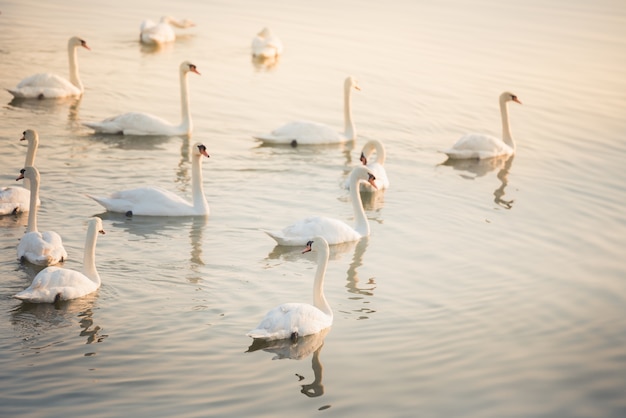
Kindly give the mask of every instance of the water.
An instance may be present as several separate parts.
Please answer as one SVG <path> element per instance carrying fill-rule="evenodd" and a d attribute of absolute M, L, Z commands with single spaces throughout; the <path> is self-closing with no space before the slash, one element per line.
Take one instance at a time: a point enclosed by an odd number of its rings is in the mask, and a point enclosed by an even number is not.
<path fill-rule="evenodd" d="M 312 416 L 617 417 L 626 415 L 626 268 L 623 258 L 626 241 L 625 191 L 626 123 L 626 6 L 616 1 L 584 2 L 402 1 L 374 4 L 346 1 L 267 4 L 244 0 L 225 2 L 39 2 L 24 0 L 0 2 L 0 87 L 12 87 L 25 76 L 46 70 L 67 76 L 66 41 L 75 34 L 84 38 L 93 51 L 79 50 L 80 75 L 87 91 L 81 101 L 14 103 L 7 92 L 0 92 L 0 185 L 15 184 L 26 148 L 18 140 L 25 128 L 37 129 L 41 139 L 36 163 L 42 174 L 39 229 L 60 232 L 70 256 L 64 267 L 80 269 L 87 218 L 102 215 L 107 234 L 97 240 L 96 263 L 104 284 L 95 295 L 57 306 L 22 304 L 10 296 L 28 286 L 38 269 L 15 260 L 15 250 L 26 223 L 26 216 L 0 218 L 0 400 L 2 416 L 92 417 L 129 416 Z M 297 347 L 277 347 L 248 352 L 252 340 L 245 336 L 269 308 L 286 301 L 310 302 L 314 257 L 278 248 L 258 229 L 275 229 L 312 213 L 353 221 L 349 198 L 341 183 L 358 158 L 360 147 L 371 138 L 385 142 L 390 189 L 364 200 L 372 231 L 370 238 L 334 249 L 326 277 L 326 295 L 336 315 L 328 334 L 303 340 Z M 204 187 L 212 212 L 208 219 L 149 219 L 108 214 L 84 195 L 155 184 L 190 198 L 189 146 L 198 140 L 207 145 L 211 158 L 204 161 Z M 101 119 L 125 111 L 146 111 L 176 122 L 180 117 L 177 66 L 184 60 L 195 62 L 202 76 L 190 75 L 191 107 L 195 128 L 192 138 L 125 138 L 92 135 L 80 122 Z M 349 73 L 358 77 L 362 90 L 352 96 L 358 136 L 354 147 L 291 148 L 261 146 L 251 136 L 300 117 L 342 127 L 341 84 Z M 519 149 L 507 163 L 446 165 L 440 152 L 465 132 L 500 133 L 497 97 L 504 89 L 515 92 L 524 104 L 510 106 L 512 130 Z M 169 47 L 156 51 L 138 45 L 139 22 L 166 13 L 198 23 Z M 272 68 L 256 67 L 248 53 L 252 36 L 268 24 L 285 43 L 285 55 Z"/>

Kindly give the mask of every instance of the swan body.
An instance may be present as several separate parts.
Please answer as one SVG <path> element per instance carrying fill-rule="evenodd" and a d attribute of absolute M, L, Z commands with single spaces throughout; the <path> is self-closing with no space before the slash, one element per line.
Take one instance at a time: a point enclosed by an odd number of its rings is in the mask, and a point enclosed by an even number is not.
<path fill-rule="evenodd" d="M 256 57 L 265 58 L 272 58 L 281 55 L 283 51 L 283 46 L 282 42 L 278 37 L 274 35 L 270 29 L 266 27 L 253 38 L 252 45 L 252 55 Z"/>
<path fill-rule="evenodd" d="M 308 241 L 311 236 L 321 236 L 331 245 L 354 241 L 370 234 L 370 230 L 369 223 L 365 214 L 358 186 L 359 182 L 366 181 L 374 186 L 375 177 L 364 165 L 354 167 L 350 175 L 350 192 L 356 223 L 354 228 L 342 221 L 333 218 L 320 216 L 308 217 L 292 224 L 279 231 L 264 231 L 280 245 L 289 246 L 296 246 L 303 245 Z"/>
<path fill-rule="evenodd" d="M 327 125 L 315 122 L 301 120 L 288 123 L 278 128 L 267 134 L 258 135 L 253 137 L 268 144 L 310 145 L 332 144 L 348 142 L 356 139 L 356 129 L 352 118 L 351 105 L 351 93 L 353 89 L 360 90 L 357 80 L 354 77 L 350 76 L 345 79 L 344 86 L 344 132 L 339 132 Z"/>
<path fill-rule="evenodd" d="M 386 154 L 384 146 L 381 141 L 375 140 L 368 141 L 363 147 L 360 158 L 361 163 L 366 166 L 375 177 L 374 184 L 377 186 L 375 190 L 369 183 L 359 182 L 360 192 L 372 192 L 376 190 L 383 190 L 389 188 L 389 180 L 384 165 L 386 158 Z M 370 157 L 376 151 L 376 160 L 371 162 Z M 349 180 L 346 180 L 345 184 L 345 188 L 349 189 L 350 187 Z"/>
<path fill-rule="evenodd" d="M 111 212 L 126 213 L 132 215 L 155 216 L 209 216 L 210 209 L 202 187 L 203 181 L 201 163 L 202 156 L 209 157 L 204 145 L 197 143 L 193 146 L 192 159 L 192 187 L 193 201 L 189 202 L 173 193 L 158 187 L 143 187 L 115 192 L 108 197 L 87 195 Z"/>
<path fill-rule="evenodd" d="M 515 151 L 515 144 L 510 129 L 508 109 L 508 102 L 511 101 L 521 104 L 521 102 L 514 93 L 504 92 L 499 96 L 499 102 L 502 124 L 502 139 L 490 135 L 473 133 L 462 136 L 451 148 L 443 151 L 451 159 L 483 159 L 496 157 L 513 155 Z"/>
<path fill-rule="evenodd" d="M 150 45 L 159 45 L 175 41 L 176 37 L 176 34 L 172 26 L 183 29 L 195 26 L 195 23 L 187 19 L 179 20 L 169 16 L 163 16 L 158 24 L 149 19 L 143 21 L 140 26 L 140 41 L 145 44 Z"/>
<path fill-rule="evenodd" d="M 323 293 L 324 279 L 329 257 L 329 246 L 323 237 L 315 236 L 312 240 L 307 242 L 304 252 L 312 251 L 317 252 L 317 268 L 313 288 L 313 305 L 302 303 L 284 303 L 270 310 L 261 321 L 257 327 L 247 333 L 249 337 L 268 340 L 292 339 L 317 333 L 331 326 L 333 321 L 333 313 Z"/>
<path fill-rule="evenodd" d="M 100 287 L 101 281 L 95 265 L 95 249 L 98 232 L 104 234 L 101 218 L 94 217 L 89 222 L 84 251 L 83 272 L 52 266 L 46 268 L 37 274 L 29 287 L 13 296 L 14 298 L 34 303 L 48 303 L 79 298 L 95 291 Z"/>
<path fill-rule="evenodd" d="M 68 40 L 69 71 L 70 79 L 68 80 L 55 74 L 45 73 L 35 74 L 24 79 L 13 89 L 7 89 L 15 98 L 22 99 L 34 98 L 39 99 L 60 98 L 74 96 L 81 96 L 84 91 L 84 87 L 79 77 L 79 73 L 77 57 L 77 48 L 82 47 L 90 50 L 90 48 L 84 40 L 75 36 Z"/>
<path fill-rule="evenodd" d="M 38 170 L 35 167 L 29 166 L 20 171 L 20 176 L 16 179 L 28 178 L 31 185 L 31 189 L 27 230 L 17 246 L 17 255 L 20 260 L 25 260 L 33 264 L 47 266 L 55 264 L 67 260 L 68 255 L 63 245 L 62 240 L 58 233 L 53 231 L 39 232 L 37 228 L 37 210 L 36 203 L 38 198 L 40 177 Z"/>
<path fill-rule="evenodd" d="M 164 135 L 168 136 L 183 135 L 190 135 L 193 130 L 193 125 L 190 112 L 190 108 L 188 88 L 187 75 L 190 72 L 200 75 L 195 65 L 185 60 L 179 67 L 180 83 L 182 120 L 179 125 L 175 125 L 159 117 L 150 114 L 139 112 L 131 112 L 108 118 L 100 122 L 85 122 L 82 124 L 92 129 L 97 133 L 109 134 L 138 135 L 148 136 L 153 135 Z"/>
<path fill-rule="evenodd" d="M 28 211 L 30 204 L 30 180 L 24 179 L 24 187 L 9 186 L 0 189 L 0 215 L 14 214 Z M 37 132 L 31 129 L 24 131 L 20 141 L 28 140 L 28 147 L 25 159 L 24 167 L 34 165 L 35 157 L 39 141 Z M 35 205 L 40 206 L 40 201 L 38 198 Z"/>

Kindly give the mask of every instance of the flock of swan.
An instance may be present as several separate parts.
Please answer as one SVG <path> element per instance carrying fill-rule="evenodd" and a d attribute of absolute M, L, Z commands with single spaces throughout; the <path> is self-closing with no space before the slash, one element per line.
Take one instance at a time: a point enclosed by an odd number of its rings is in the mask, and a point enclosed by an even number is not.
<path fill-rule="evenodd" d="M 324 278 L 329 258 L 329 245 L 355 241 L 370 235 L 370 226 L 364 210 L 361 193 L 388 189 L 389 181 L 384 167 L 386 156 L 385 148 L 381 141 L 371 140 L 363 145 L 359 164 L 353 168 L 345 184 L 350 194 L 355 220 L 354 226 L 332 217 L 314 216 L 300 220 L 279 230 L 264 230 L 280 246 L 304 246 L 303 252 L 317 252 L 317 266 L 313 287 L 314 292 L 313 305 L 302 303 L 285 303 L 270 310 L 256 328 L 247 333 L 249 337 L 268 340 L 292 339 L 320 332 L 332 325 L 333 312 L 323 293 Z M 55 266 L 69 258 L 60 235 L 53 231 L 39 232 L 37 222 L 37 212 L 39 205 L 40 174 L 34 164 L 39 138 L 37 131 L 28 128 L 21 137 L 29 143 L 24 164 L 17 179 L 24 181 L 24 187 L 11 186 L 0 189 L 0 215 L 28 212 L 27 229 L 16 250 L 19 260 L 46 267 L 37 274 L 28 288 L 13 296 L 18 299 L 34 303 L 48 303 L 79 298 L 97 290 L 101 283 L 95 264 L 95 250 L 98 233 L 104 233 L 101 219 L 95 216 L 89 220 L 85 246 L 82 272 Z M 156 187 L 142 187 L 114 192 L 107 196 L 87 195 L 108 211 L 123 213 L 129 216 L 209 216 L 210 208 L 203 191 L 202 160 L 209 157 L 206 146 L 196 142 L 192 147 L 192 202 L 188 201 L 169 191 Z M 187 77 L 189 73 L 200 74 L 195 64 L 185 60 L 179 67 L 182 121 L 176 125 L 151 114 L 139 112 L 125 113 L 96 122 L 83 122 L 85 126 L 98 133 L 130 135 L 161 135 L 172 136 L 189 135 L 193 132 Z M 343 87 L 344 107 L 344 130 L 340 131 L 324 124 L 303 120 L 290 122 L 267 133 L 252 136 L 266 144 L 311 145 L 343 143 L 356 140 L 357 134 L 351 108 L 352 92 L 360 90 L 357 80 L 350 76 L 345 79 Z M 84 87 L 80 80 L 77 59 L 77 48 L 90 49 L 85 40 L 75 36 L 68 40 L 69 80 L 50 73 L 38 74 L 25 78 L 12 89 L 6 89 L 17 99 L 44 99 L 83 95 Z M 471 134 L 461 137 L 451 148 L 441 151 L 451 159 L 481 159 L 511 156 L 516 150 L 509 123 L 508 102 L 522 103 L 514 93 L 504 92 L 499 97 L 502 126 L 502 138 L 481 134 Z M 140 26 L 140 42 L 152 45 L 174 41 L 176 35 L 172 27 L 183 28 L 194 26 L 193 22 L 165 16 L 158 24 L 146 19 Z M 282 42 L 266 27 L 252 39 L 252 56 L 272 59 L 283 52 Z"/>

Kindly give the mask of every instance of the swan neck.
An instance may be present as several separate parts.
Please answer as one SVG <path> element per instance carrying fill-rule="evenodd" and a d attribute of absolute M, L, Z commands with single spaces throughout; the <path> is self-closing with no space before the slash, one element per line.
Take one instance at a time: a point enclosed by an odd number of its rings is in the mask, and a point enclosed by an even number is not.
<path fill-rule="evenodd" d="M 350 178 L 350 194 L 356 223 L 355 226 L 355 230 L 362 236 L 370 236 L 370 228 L 368 220 L 365 213 L 360 193 L 359 182 L 359 178 L 357 173 L 353 171 Z"/>
<path fill-rule="evenodd" d="M 29 140 L 28 141 L 28 147 L 24 165 L 24 167 L 34 166 L 36 152 L 38 147 L 38 140 L 36 136 Z M 31 183 L 30 179 L 26 178 L 24 180 L 24 186 L 27 190 L 31 190 Z"/>
<path fill-rule="evenodd" d="M 501 99 L 500 104 L 500 108 L 502 124 L 502 135 L 503 141 L 513 149 L 515 149 L 515 144 L 511 132 L 509 121 L 508 102 Z"/>
<path fill-rule="evenodd" d="M 356 137 L 356 129 L 352 118 L 351 101 L 352 93 L 351 95 L 352 89 L 350 85 L 346 85 L 344 89 L 344 131 L 345 135 L 348 140 L 354 140 Z"/>
<path fill-rule="evenodd" d="M 324 243 L 323 248 L 318 250 L 317 261 L 318 266 L 316 270 L 313 289 L 314 305 L 324 313 L 332 317 L 333 313 L 331 308 L 326 299 L 324 293 L 324 280 L 329 258 L 329 245 Z"/>
<path fill-rule="evenodd" d="M 27 229 L 26 232 L 37 232 L 37 203 L 39 191 L 39 177 L 40 176 L 36 175 L 29 178 L 31 191 L 30 192 L 29 209 Z"/>
<path fill-rule="evenodd" d="M 380 141 L 376 140 L 373 140 L 366 143 L 363 148 L 363 152 L 366 157 L 369 161 L 371 155 L 375 149 L 376 155 L 376 162 L 382 166 L 385 162 L 386 156 L 386 152 L 384 147 Z"/>
<path fill-rule="evenodd" d="M 95 263 L 95 250 L 98 232 L 96 223 L 93 222 L 89 225 L 85 242 L 83 262 L 83 270 L 86 276 L 97 284 L 100 285 L 100 277 L 97 271 Z"/>
<path fill-rule="evenodd" d="M 193 126 L 190 111 L 190 105 L 188 87 L 187 72 L 181 69 L 180 74 L 180 81 L 181 103 L 181 115 L 182 119 L 181 126 L 185 131 L 186 134 L 190 134 L 193 129 Z"/>
<path fill-rule="evenodd" d="M 70 82 L 75 86 L 82 92 L 84 92 L 84 87 L 79 77 L 79 71 L 77 57 L 77 46 L 70 41 L 68 45 L 69 70 Z"/>
<path fill-rule="evenodd" d="M 208 204 L 204 193 L 203 184 L 202 161 L 202 155 L 194 153 L 192 157 L 192 187 L 193 205 L 196 210 L 200 213 L 207 213 Z"/>

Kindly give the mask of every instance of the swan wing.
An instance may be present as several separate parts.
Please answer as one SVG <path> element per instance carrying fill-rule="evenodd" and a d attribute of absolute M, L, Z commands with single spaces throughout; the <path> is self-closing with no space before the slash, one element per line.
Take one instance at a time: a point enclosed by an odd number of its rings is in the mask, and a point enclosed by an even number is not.
<path fill-rule="evenodd" d="M 16 187 L 11 186 L 0 189 L 0 215 L 5 215 L 14 213 L 25 212 L 29 211 L 30 197 L 30 191 L 22 187 Z"/>
<path fill-rule="evenodd" d="M 139 188 L 116 192 L 107 197 L 88 195 L 91 198 L 111 212 L 126 213 L 130 211 L 134 215 L 157 216 L 188 216 L 196 214 L 193 205 L 177 195 L 171 192 L 158 187 L 143 187 Z"/>
<path fill-rule="evenodd" d="M 61 238 L 56 232 L 50 231 L 44 233 L 34 232 L 27 232 L 21 239 L 17 249 L 17 254 L 19 259 L 25 259 L 29 262 L 38 265 L 49 265 L 56 264 L 67 259 L 67 253 L 63 246 Z"/>
<path fill-rule="evenodd" d="M 105 119 L 100 122 L 84 122 L 83 125 L 92 129 L 98 133 L 113 134 L 136 135 L 176 135 L 181 133 L 176 131 L 176 126 L 161 118 L 150 114 L 139 112 L 130 112 Z"/>
<path fill-rule="evenodd" d="M 68 300 L 78 298 L 86 295 L 96 290 L 99 286 L 83 274 L 77 271 L 58 267 L 47 267 L 36 275 L 31 284 L 28 288 L 14 295 L 14 298 L 36 303 L 56 302 L 57 297 L 61 300 Z"/>
<path fill-rule="evenodd" d="M 342 134 L 331 127 L 325 124 L 309 121 L 295 121 L 286 124 L 278 128 L 267 134 L 255 136 L 255 138 L 270 144 L 292 144 L 295 140 L 298 145 L 327 144 L 347 142 L 347 138 Z"/>
<path fill-rule="evenodd" d="M 13 89 L 7 89 L 11 94 L 17 98 L 58 98 L 70 96 L 77 96 L 82 94 L 82 91 L 66 79 L 57 75 L 49 73 L 43 73 L 30 76 L 24 79 Z"/>
<path fill-rule="evenodd" d="M 326 239 L 329 245 L 338 244 L 344 242 L 348 242 L 360 239 L 361 235 L 344 222 L 333 218 L 316 216 L 303 219 L 288 226 L 279 231 L 264 231 L 271 237 L 277 241 L 278 245 L 293 246 L 303 246 L 315 236 L 320 236 Z"/>
<path fill-rule="evenodd" d="M 276 340 L 290 338 L 295 331 L 300 336 L 304 336 L 316 333 L 332 325 L 332 316 L 325 314 L 317 308 L 311 305 L 303 303 L 285 303 L 274 308 L 267 313 L 256 328 L 248 332 L 246 335 L 255 338 L 271 340 Z"/>
<path fill-rule="evenodd" d="M 161 44 L 174 41 L 176 37 L 175 32 L 169 24 L 164 22 L 160 22 L 160 23 L 149 26 L 142 29 L 141 34 L 141 42 L 148 44 Z"/>
<path fill-rule="evenodd" d="M 452 148 L 442 151 L 453 159 L 463 159 L 476 158 L 480 159 L 512 154 L 513 150 L 500 139 L 490 135 L 480 134 L 468 134 L 463 136 L 454 144 Z"/>

